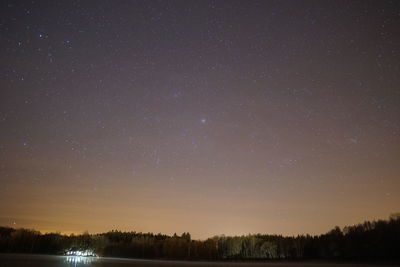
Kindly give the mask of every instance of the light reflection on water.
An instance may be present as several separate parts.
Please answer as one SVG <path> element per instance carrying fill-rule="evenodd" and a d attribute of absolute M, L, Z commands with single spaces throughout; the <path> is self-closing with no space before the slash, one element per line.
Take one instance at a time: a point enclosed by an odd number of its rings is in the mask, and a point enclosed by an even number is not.
<path fill-rule="evenodd" d="M 97 260 L 97 258 L 95 257 L 91 257 L 73 256 L 66 256 L 65 261 L 69 266 L 78 266 L 90 264 L 93 262 Z"/>

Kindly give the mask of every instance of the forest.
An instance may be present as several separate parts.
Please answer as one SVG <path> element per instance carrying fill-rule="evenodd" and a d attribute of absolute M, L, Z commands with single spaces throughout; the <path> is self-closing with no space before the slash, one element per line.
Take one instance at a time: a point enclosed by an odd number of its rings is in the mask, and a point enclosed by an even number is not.
<path fill-rule="evenodd" d="M 86 232 L 79 235 L 62 235 L 58 233 L 47 233 L 43 234 L 38 231 L 27 229 L 16 229 L 8 227 L 0 227 L 0 253 L 33 253 L 62 255 L 71 250 L 91 250 L 100 256 L 136 258 L 156 259 L 197 260 L 318 260 L 347 260 L 396 261 L 400 260 L 400 214 L 392 214 L 388 220 L 369 221 L 356 225 L 341 228 L 337 227 L 325 234 L 315 236 L 305 235 L 291 236 L 256 234 L 240 236 L 217 236 L 203 240 L 193 240 L 189 233 L 171 236 L 160 234 L 133 232 L 123 232 L 115 230 L 99 234 L 90 234 Z"/>

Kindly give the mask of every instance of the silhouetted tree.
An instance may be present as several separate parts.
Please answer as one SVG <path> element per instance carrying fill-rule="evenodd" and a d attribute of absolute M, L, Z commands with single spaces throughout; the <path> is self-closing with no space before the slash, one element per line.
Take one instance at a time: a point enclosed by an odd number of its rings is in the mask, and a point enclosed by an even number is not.
<path fill-rule="evenodd" d="M 162 259 L 206 260 L 259 259 L 332 259 L 375 260 L 400 260 L 400 213 L 390 215 L 390 219 L 363 223 L 342 228 L 336 227 L 327 233 L 319 236 L 302 235 L 295 237 L 286 237 L 279 235 L 252 235 L 228 237 L 224 236 L 216 236 L 203 241 L 191 239 L 191 234 L 184 232 L 180 237 L 176 234 L 169 236 L 160 234 L 113 231 L 101 234 L 90 235 L 87 231 L 80 235 L 62 235 L 58 233 L 41 234 L 37 231 L 26 229 L 15 229 L 8 227 L 0 227 L 0 252 L 40 253 L 57 254 L 62 254 L 69 250 L 83 250 L 90 249 L 103 256 L 133 257 L 137 258 Z"/>

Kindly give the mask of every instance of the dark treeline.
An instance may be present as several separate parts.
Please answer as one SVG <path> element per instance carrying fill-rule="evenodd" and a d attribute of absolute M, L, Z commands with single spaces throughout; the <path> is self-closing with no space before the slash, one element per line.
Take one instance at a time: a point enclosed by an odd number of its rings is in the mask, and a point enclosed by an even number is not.
<path fill-rule="evenodd" d="M 99 255 L 104 256 L 158 259 L 207 260 L 232 260 L 281 259 L 290 260 L 313 259 L 346 260 L 375 260 L 396 261 L 400 260 L 400 215 L 392 215 L 389 220 L 380 220 L 342 228 L 337 227 L 325 234 L 317 236 L 301 235 L 294 237 L 286 237 L 279 235 L 265 235 L 261 234 L 229 237 L 225 236 L 217 236 L 203 241 L 197 240 L 192 240 L 189 233 L 170 236 L 160 234 L 129 232 L 112 231 L 100 234 L 63 235 L 56 233 L 41 234 L 37 231 L 25 229 L 15 229 L 7 227 L 0 227 L 0 252 L 38 253 L 49 254 L 63 254 L 69 250 L 92 250 Z"/>

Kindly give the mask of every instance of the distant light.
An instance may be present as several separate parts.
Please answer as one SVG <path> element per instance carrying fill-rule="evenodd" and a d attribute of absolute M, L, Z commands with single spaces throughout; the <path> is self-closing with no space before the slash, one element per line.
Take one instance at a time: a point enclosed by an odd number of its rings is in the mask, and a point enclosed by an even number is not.
<path fill-rule="evenodd" d="M 96 257 L 97 255 L 91 250 L 70 250 L 65 253 L 68 256 L 76 256 L 81 257 L 79 256 L 86 257 Z"/>
<path fill-rule="evenodd" d="M 70 263 L 74 263 L 74 267 L 76 263 L 80 263 L 87 264 L 92 262 L 96 260 L 96 258 L 92 257 L 73 256 L 67 256 L 66 258 L 66 262 Z"/>
<path fill-rule="evenodd" d="M 201 118 L 201 123 L 204 124 L 206 123 L 206 119 L 204 117 L 202 120 Z"/>

